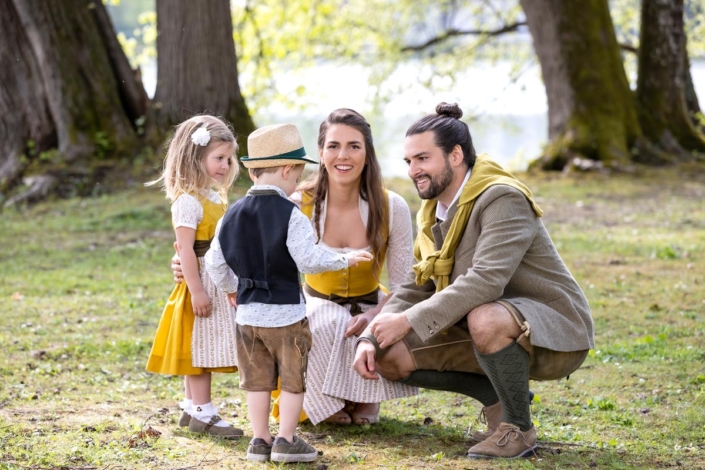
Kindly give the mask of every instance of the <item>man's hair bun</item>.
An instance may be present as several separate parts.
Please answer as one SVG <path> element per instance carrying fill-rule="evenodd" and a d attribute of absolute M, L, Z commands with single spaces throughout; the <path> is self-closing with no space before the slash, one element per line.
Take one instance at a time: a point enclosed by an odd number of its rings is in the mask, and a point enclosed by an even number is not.
<path fill-rule="evenodd" d="M 452 118 L 459 119 L 464 115 L 457 103 L 448 104 L 450 103 L 441 102 L 441 103 L 437 105 L 436 109 L 436 113 L 439 115 L 447 116 Z"/>

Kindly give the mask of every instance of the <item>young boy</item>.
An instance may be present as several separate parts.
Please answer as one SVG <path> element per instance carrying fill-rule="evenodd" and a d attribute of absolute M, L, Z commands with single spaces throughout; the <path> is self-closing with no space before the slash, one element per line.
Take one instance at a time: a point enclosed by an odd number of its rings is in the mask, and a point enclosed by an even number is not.
<path fill-rule="evenodd" d="M 232 205 L 217 226 L 210 250 L 206 256 L 206 267 L 215 283 L 228 294 L 229 299 L 237 308 L 236 342 L 241 388 L 247 391 L 248 411 L 254 435 L 247 452 L 248 461 L 309 462 L 316 460 L 317 450 L 294 434 L 303 403 L 308 352 L 311 345 L 311 334 L 308 326 L 299 272 L 314 273 L 339 270 L 373 258 L 365 250 L 338 255 L 317 245 L 311 222 L 287 197 L 293 193 L 306 162 L 318 163 L 307 158 L 296 126 L 286 124 L 262 127 L 248 137 L 249 156 L 241 159 L 254 183 L 247 195 Z M 276 390 L 278 376 L 281 381 L 280 416 L 279 432 L 273 443 L 268 424 L 270 409 L 271 391 Z"/>

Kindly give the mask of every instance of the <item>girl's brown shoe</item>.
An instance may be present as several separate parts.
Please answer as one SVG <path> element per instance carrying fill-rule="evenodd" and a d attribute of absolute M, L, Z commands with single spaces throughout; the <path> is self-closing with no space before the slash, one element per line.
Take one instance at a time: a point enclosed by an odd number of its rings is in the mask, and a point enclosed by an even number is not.
<path fill-rule="evenodd" d="M 228 439 L 233 439 L 238 438 L 244 435 L 243 431 L 230 425 L 226 426 L 216 426 L 214 425 L 222 419 L 219 416 L 213 415 L 208 422 L 204 422 L 192 416 L 189 425 L 189 429 L 191 432 L 206 433 L 211 435 Z"/>

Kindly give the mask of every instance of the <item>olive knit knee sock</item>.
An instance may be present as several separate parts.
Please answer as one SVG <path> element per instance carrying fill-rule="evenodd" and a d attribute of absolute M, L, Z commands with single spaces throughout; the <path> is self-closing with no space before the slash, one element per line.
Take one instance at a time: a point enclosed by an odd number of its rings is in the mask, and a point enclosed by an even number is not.
<path fill-rule="evenodd" d="M 529 406 L 529 357 L 527 351 L 513 341 L 510 345 L 494 353 L 486 354 L 481 353 L 475 349 L 476 356 L 480 365 L 493 385 L 503 407 L 503 422 L 511 423 L 518 426 L 522 431 L 526 431 L 532 427 Z"/>
<path fill-rule="evenodd" d="M 399 381 L 408 385 L 416 386 L 429 389 L 454 392 L 462 394 L 478 400 L 485 406 L 490 406 L 498 402 L 499 399 L 491 382 L 486 376 L 479 374 L 465 372 L 449 371 L 423 370 L 416 370 L 407 377 Z"/>

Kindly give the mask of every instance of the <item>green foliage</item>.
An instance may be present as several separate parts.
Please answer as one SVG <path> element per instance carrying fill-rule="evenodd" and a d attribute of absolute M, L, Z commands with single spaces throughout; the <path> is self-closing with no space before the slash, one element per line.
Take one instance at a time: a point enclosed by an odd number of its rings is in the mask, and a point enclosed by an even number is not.
<path fill-rule="evenodd" d="M 118 31 L 117 38 L 130 62 L 133 67 L 142 67 L 151 61 L 156 60 L 156 39 L 157 35 L 156 20 L 156 11 L 147 11 L 140 13 L 137 17 L 137 26 L 129 34 L 122 31 Z"/>
<path fill-rule="evenodd" d="M 687 39 L 688 53 L 691 58 L 701 58 L 705 57 L 705 0 L 685 0 L 685 26 Z"/>
<path fill-rule="evenodd" d="M 103 130 L 95 133 L 94 137 L 95 147 L 95 157 L 100 160 L 106 158 L 111 152 L 112 145 L 110 140 L 107 134 Z"/>
<path fill-rule="evenodd" d="M 325 63 L 361 66 L 360 79 L 367 78 L 372 90 L 372 100 L 381 106 L 395 93 L 416 82 L 436 92 L 453 90 L 459 73 L 478 63 L 503 61 L 512 63 L 510 79 L 517 80 L 535 58 L 527 35 L 508 34 L 497 36 L 479 33 L 496 31 L 525 19 L 518 1 L 500 2 L 470 0 L 418 1 L 367 0 L 358 2 L 341 2 L 337 0 L 300 0 L 283 3 L 277 0 L 268 0 L 259 2 L 248 1 L 234 5 L 233 14 L 240 69 L 248 80 L 241 84 L 244 94 L 255 108 L 272 101 L 278 101 L 293 107 L 303 107 L 315 102 L 315 90 L 307 90 L 304 82 L 291 92 L 276 89 L 276 78 L 283 75 L 291 76 L 313 66 Z M 640 2 L 636 0 L 611 0 L 610 9 L 619 42 L 639 47 Z M 700 34 L 705 26 L 705 0 L 687 1 L 686 22 L 691 57 L 705 56 L 705 34 Z M 406 75 L 399 88 L 392 88 L 387 80 L 404 65 L 411 65 L 414 73 Z M 634 78 L 636 74 L 636 55 L 624 54 L 628 74 Z M 414 51 L 412 46 L 420 46 L 433 40 L 438 41 L 420 50 Z M 476 34 L 454 34 L 471 31 Z"/>
<path fill-rule="evenodd" d="M 512 33 L 497 36 L 479 33 L 496 31 L 525 19 L 518 0 L 501 1 L 455 0 L 366 0 L 351 2 L 336 0 L 297 0 L 284 2 L 280 0 L 244 1 L 233 2 L 232 12 L 236 50 L 243 94 L 252 110 L 276 101 L 290 108 L 301 109 L 316 104 L 316 90 L 309 89 L 302 79 L 289 90 L 278 87 L 280 77 L 303 77 L 303 72 L 316 65 L 359 66 L 348 69 L 370 84 L 370 102 L 381 107 L 394 95 L 402 92 L 415 82 L 435 92 L 446 92 L 456 87 L 459 74 L 473 66 L 501 61 L 511 63 L 510 79 L 517 80 L 535 60 L 529 35 Z M 152 3 L 121 2 L 109 7 L 118 24 L 118 38 L 133 67 L 144 65 L 156 57 L 156 14 Z M 641 2 L 637 0 L 610 0 L 609 4 L 618 42 L 638 48 L 639 43 Z M 705 0 L 686 1 L 686 27 L 689 55 L 693 58 L 705 57 Z M 636 78 L 636 55 L 626 52 L 623 56 L 627 73 L 633 84 Z M 419 51 L 407 49 L 434 40 L 438 41 Z M 389 79 L 393 76 L 401 78 L 392 85 Z M 477 34 L 455 34 L 472 31 Z"/>
<path fill-rule="evenodd" d="M 671 260 L 679 258 L 680 256 L 677 251 L 677 249 L 671 246 L 667 246 L 665 247 L 660 247 L 654 252 L 654 256 L 662 259 Z"/>
<path fill-rule="evenodd" d="M 702 113 L 704 112 L 697 112 L 699 113 L 695 113 L 694 118 L 699 128 L 705 128 L 705 114 Z"/>
<path fill-rule="evenodd" d="M 526 41 L 490 41 L 486 34 L 449 36 L 449 30 L 471 30 L 490 31 L 518 21 L 521 11 L 517 2 L 498 8 L 489 2 L 466 1 L 412 1 L 368 0 L 360 2 L 341 2 L 337 0 L 303 0 L 283 3 L 277 0 L 237 4 L 233 10 L 235 33 L 240 69 L 249 80 L 241 84 L 245 95 L 255 107 L 276 100 L 291 106 L 306 106 L 308 102 L 299 98 L 305 93 L 311 100 L 316 90 L 306 90 L 304 83 L 300 84 L 293 94 L 279 92 L 275 87 L 276 78 L 286 73 L 290 77 L 314 65 L 329 64 L 360 65 L 360 79 L 367 79 L 373 89 L 373 99 L 378 103 L 384 103 L 390 93 L 399 92 L 385 86 L 388 79 L 400 66 L 413 62 L 414 75 L 405 74 L 406 86 L 417 81 L 437 91 L 449 89 L 455 85 L 456 72 L 467 69 L 474 60 L 503 60 L 529 57 L 530 47 Z M 420 52 L 404 49 L 435 37 L 443 38 L 436 46 Z M 513 76 L 520 74 L 522 60 L 518 60 Z"/>

